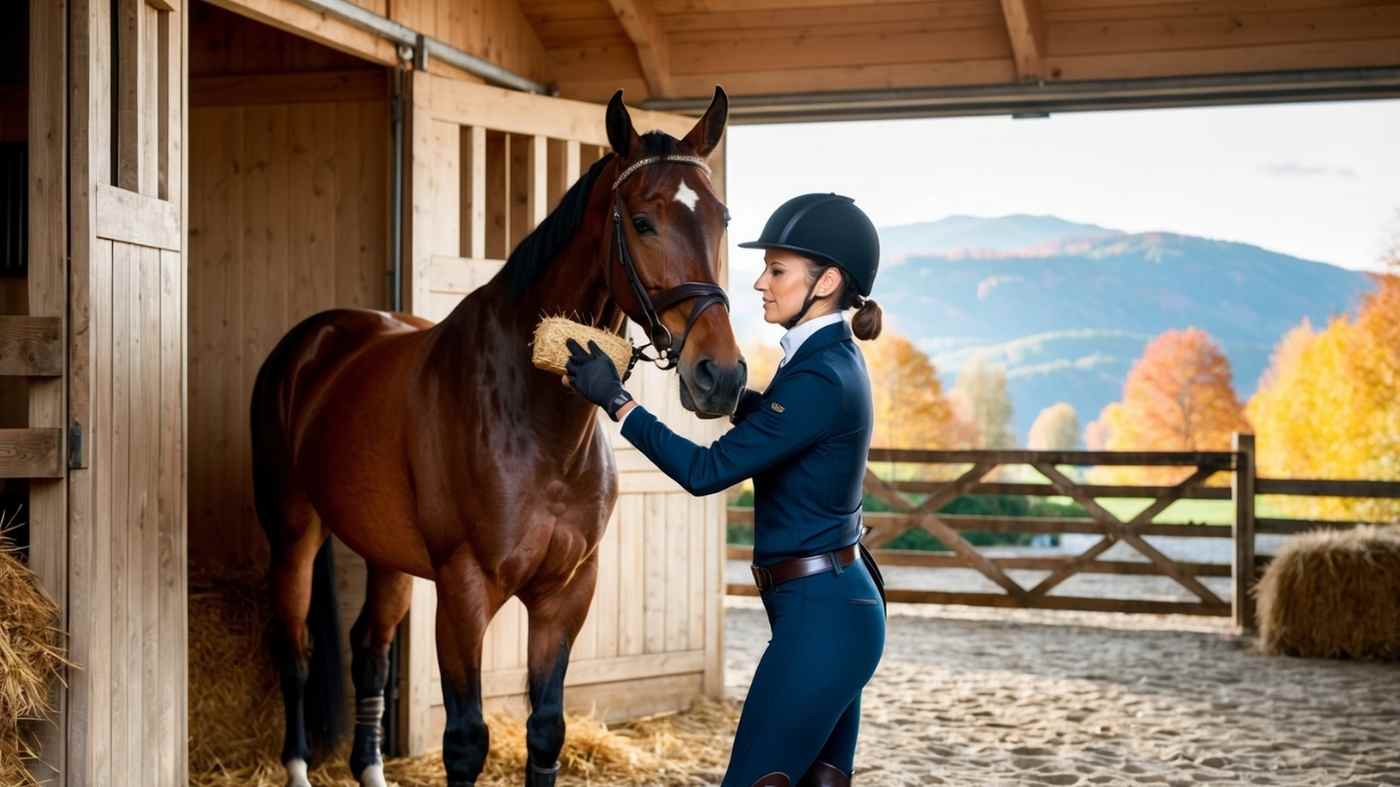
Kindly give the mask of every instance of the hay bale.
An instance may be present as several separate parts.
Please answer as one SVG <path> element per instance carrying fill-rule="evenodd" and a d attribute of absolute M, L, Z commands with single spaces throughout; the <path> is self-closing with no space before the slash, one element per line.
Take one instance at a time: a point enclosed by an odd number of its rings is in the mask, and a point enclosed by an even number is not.
<path fill-rule="evenodd" d="M 1266 653 L 1298 656 L 1389 660 L 1400 659 L 1400 526 L 1382 527 L 1365 526 L 1347 530 L 1316 531 L 1287 540 L 1256 588 L 1260 626 L 1260 647 Z"/>
<path fill-rule="evenodd" d="M 49 718 L 53 712 L 51 697 L 53 688 L 63 683 L 67 663 L 59 608 L 40 588 L 37 578 L 19 558 L 16 549 L 4 534 L 0 531 L 0 784 L 26 787 L 38 784 L 29 772 L 28 764 L 37 758 L 32 743 L 33 726 Z M 8 521 L 0 515 L 0 530 L 11 528 L 14 518 L 13 514 Z"/>
<path fill-rule="evenodd" d="M 594 341 L 611 359 L 620 375 L 626 375 L 631 359 L 633 347 L 628 339 L 598 328 L 581 324 L 562 317 L 551 317 L 541 320 L 535 331 L 532 343 L 532 362 L 535 367 L 559 375 L 565 374 L 565 365 L 569 357 L 566 340 L 572 338 L 587 350 L 589 340 Z"/>

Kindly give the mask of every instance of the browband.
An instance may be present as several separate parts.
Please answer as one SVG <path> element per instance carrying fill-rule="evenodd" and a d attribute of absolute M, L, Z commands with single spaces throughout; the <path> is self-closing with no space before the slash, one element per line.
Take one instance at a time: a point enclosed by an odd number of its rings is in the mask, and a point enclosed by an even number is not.
<path fill-rule="evenodd" d="M 660 162 L 673 162 L 695 166 L 703 170 L 708 176 L 712 171 L 703 157 L 674 154 L 661 154 L 640 159 L 629 166 L 618 175 L 612 186 L 613 192 L 634 172 L 646 166 Z"/>

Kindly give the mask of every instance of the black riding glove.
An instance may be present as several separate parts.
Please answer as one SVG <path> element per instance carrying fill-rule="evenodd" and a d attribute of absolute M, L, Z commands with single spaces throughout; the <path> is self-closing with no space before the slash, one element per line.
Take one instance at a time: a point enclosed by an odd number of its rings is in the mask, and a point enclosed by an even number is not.
<path fill-rule="evenodd" d="M 618 420 L 617 411 L 633 399 L 623 387 L 617 371 L 610 357 L 593 341 L 589 340 L 589 350 L 585 351 L 574 339 L 567 339 L 566 344 L 571 356 L 566 363 L 566 370 L 571 387 L 587 400 L 603 408 L 614 421 Z"/>

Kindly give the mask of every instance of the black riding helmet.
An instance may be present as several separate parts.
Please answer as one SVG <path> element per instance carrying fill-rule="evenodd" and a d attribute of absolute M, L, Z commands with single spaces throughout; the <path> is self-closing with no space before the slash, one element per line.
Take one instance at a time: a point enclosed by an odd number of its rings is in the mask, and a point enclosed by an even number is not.
<path fill-rule="evenodd" d="M 879 240 L 875 226 L 864 212 L 855 205 L 852 198 L 832 193 L 811 193 L 792 198 L 779 207 L 768 220 L 758 240 L 738 244 L 743 248 L 789 250 L 838 267 L 848 275 L 860 294 L 867 297 L 871 294 L 879 263 Z"/>

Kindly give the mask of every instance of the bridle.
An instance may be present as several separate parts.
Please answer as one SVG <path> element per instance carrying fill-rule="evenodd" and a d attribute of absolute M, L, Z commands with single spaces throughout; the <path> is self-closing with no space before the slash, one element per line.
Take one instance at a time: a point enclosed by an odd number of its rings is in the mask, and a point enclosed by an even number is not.
<path fill-rule="evenodd" d="M 702 157 L 673 154 L 663 154 L 642 158 L 619 173 L 612 186 L 613 199 L 612 210 L 615 252 L 641 310 L 650 343 L 634 349 L 626 371 L 622 375 L 625 380 L 639 359 L 654 363 L 658 369 L 665 371 L 676 367 L 686 340 L 693 326 L 705 309 L 718 303 L 728 311 L 729 303 L 725 291 L 717 284 L 706 282 L 685 282 L 662 292 L 653 298 L 641 280 L 631 256 L 623 225 L 623 206 L 618 189 L 627 178 L 641 168 L 658 163 L 676 163 L 697 167 L 709 175 L 710 169 Z M 678 342 L 660 319 L 659 314 L 688 299 L 695 299 Z M 615 298 L 610 264 L 605 279 Z M 655 357 L 645 354 L 646 347 L 656 349 Z"/>

